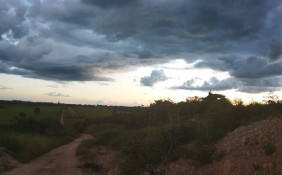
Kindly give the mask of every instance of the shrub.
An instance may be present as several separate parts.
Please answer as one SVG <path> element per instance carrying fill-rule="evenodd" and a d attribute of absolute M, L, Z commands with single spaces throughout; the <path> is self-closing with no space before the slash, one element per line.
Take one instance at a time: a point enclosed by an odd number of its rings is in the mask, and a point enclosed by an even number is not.
<path fill-rule="evenodd" d="M 34 109 L 34 113 L 37 114 L 41 113 L 40 112 L 40 108 L 39 107 L 35 107 Z"/>
<path fill-rule="evenodd" d="M 204 164 L 210 163 L 212 159 L 212 156 L 214 152 L 214 147 L 211 145 L 205 145 L 199 144 L 195 149 L 194 147 L 194 151 L 195 152 L 191 153 L 192 158 L 196 161 L 203 165 Z"/>
<path fill-rule="evenodd" d="M 19 112 L 19 115 L 17 116 L 24 118 L 26 117 L 26 113 L 24 112 Z"/>
<path fill-rule="evenodd" d="M 162 159 L 170 153 L 173 148 L 173 144 L 171 139 L 168 133 L 168 131 L 163 128 L 148 128 L 150 129 L 143 130 L 136 133 L 132 138 L 132 142 L 123 149 L 122 154 L 124 158 L 124 161 L 121 166 L 123 174 L 131 174 L 133 173 L 138 174 L 145 170 L 147 166 L 152 166 L 158 163 Z"/>
<path fill-rule="evenodd" d="M 30 132 L 50 136 L 60 135 L 58 134 L 63 130 L 63 126 L 56 120 L 48 119 L 43 119 L 41 120 L 33 118 L 16 118 L 14 123 L 13 126 L 13 127 L 15 131 L 24 132 Z"/>
<path fill-rule="evenodd" d="M 267 141 L 264 142 L 263 147 L 264 150 L 267 155 L 272 155 L 275 151 L 275 147 L 273 143 L 273 141 L 271 137 L 268 137 Z"/>

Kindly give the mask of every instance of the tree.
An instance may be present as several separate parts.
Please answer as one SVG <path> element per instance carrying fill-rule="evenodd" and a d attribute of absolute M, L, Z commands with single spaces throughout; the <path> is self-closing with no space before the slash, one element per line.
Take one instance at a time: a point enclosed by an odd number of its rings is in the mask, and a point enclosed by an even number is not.
<path fill-rule="evenodd" d="M 34 113 L 37 114 L 41 113 L 40 112 L 40 108 L 39 107 L 35 107 L 34 109 Z"/>
<path fill-rule="evenodd" d="M 275 94 L 274 91 L 270 91 L 268 94 L 268 96 L 264 96 L 265 99 L 263 101 L 268 104 L 274 104 L 279 102 L 279 98 L 278 95 Z"/>

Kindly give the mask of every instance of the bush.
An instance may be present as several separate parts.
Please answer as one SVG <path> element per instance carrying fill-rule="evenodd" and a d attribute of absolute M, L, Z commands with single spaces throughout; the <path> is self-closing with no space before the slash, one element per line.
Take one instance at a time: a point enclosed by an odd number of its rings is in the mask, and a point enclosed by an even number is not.
<path fill-rule="evenodd" d="M 128 145 L 122 150 L 122 154 L 125 161 L 121 164 L 123 174 L 131 174 L 133 173 L 138 174 L 145 170 L 147 166 L 152 166 L 158 163 L 162 159 L 168 155 L 172 151 L 174 144 L 173 146 L 173 141 L 169 135 L 167 130 L 163 128 L 151 128 L 144 130 L 140 131 L 135 134 L 132 139 L 132 142 Z"/>
<path fill-rule="evenodd" d="M 214 147 L 211 145 L 207 145 L 199 144 L 194 148 L 193 152 L 190 153 L 190 156 L 196 161 L 203 165 L 203 164 L 207 164 L 211 162 L 213 153 L 214 153 Z"/>
<path fill-rule="evenodd" d="M 34 109 L 34 113 L 37 114 L 41 113 L 40 112 L 40 108 L 39 107 L 35 107 Z"/>
<path fill-rule="evenodd" d="M 268 137 L 267 141 L 264 142 L 263 147 L 264 150 L 267 155 L 272 155 L 275 151 L 275 146 L 274 146 L 272 138 Z"/>
<path fill-rule="evenodd" d="M 31 132 L 35 134 L 39 134 L 38 133 L 43 135 L 52 136 L 59 135 L 59 133 L 63 130 L 63 126 L 56 120 L 48 119 L 41 119 L 41 120 L 33 118 L 15 118 L 15 123 L 14 121 L 13 127 L 15 131 L 24 132 Z"/>
<path fill-rule="evenodd" d="M 185 123 L 180 124 L 176 125 L 173 125 L 168 128 L 169 130 L 169 134 L 170 132 L 172 136 L 174 141 L 175 141 L 175 144 L 180 145 L 187 143 L 192 140 L 195 139 L 196 135 L 196 132 L 194 126 L 193 127 L 194 122 L 187 122 Z"/>

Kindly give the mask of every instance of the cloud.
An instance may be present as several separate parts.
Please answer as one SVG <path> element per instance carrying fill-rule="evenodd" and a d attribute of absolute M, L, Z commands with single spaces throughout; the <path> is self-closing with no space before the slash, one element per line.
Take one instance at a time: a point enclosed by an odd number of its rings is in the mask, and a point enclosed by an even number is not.
<path fill-rule="evenodd" d="M 20 1 L 14 0 L 10 0 L 12 1 L 1 1 L 0 4 L 0 17 L 1 15 L 0 22 L 1 23 L 0 30 L 0 40 L 3 39 L 3 34 L 8 34 L 10 30 L 11 33 L 10 33 L 13 37 L 18 39 L 28 34 L 28 29 L 24 22 L 25 20 L 25 15 L 27 12 L 28 8 Z"/>
<path fill-rule="evenodd" d="M 54 92 L 50 92 L 46 94 L 45 95 L 53 97 L 71 97 L 67 94 L 65 94 Z"/>
<path fill-rule="evenodd" d="M 219 91 L 230 90 L 234 89 L 237 91 L 251 93 L 259 93 L 263 92 L 276 91 L 281 89 L 282 85 L 282 77 L 264 78 L 259 79 L 245 78 L 238 79 L 230 77 L 230 78 L 219 80 L 215 77 L 212 77 L 209 81 L 204 81 L 202 85 L 195 85 L 196 81 L 195 80 L 197 79 L 192 79 L 188 80 L 180 86 L 175 86 L 171 88 L 174 89 L 180 89 L 193 90 L 208 91 L 212 90 L 213 91 Z"/>
<path fill-rule="evenodd" d="M 195 65 L 195 67 L 200 68 L 211 68 L 217 70 L 223 71 L 227 71 L 233 76 L 237 78 L 251 78 L 255 79 L 262 78 L 278 76 L 282 75 L 282 63 L 281 61 L 275 62 L 273 62 L 266 58 L 258 57 L 254 56 L 250 56 L 246 58 L 242 57 L 222 57 L 218 59 L 212 60 L 214 61 L 205 60 L 200 62 Z"/>
<path fill-rule="evenodd" d="M 110 74 L 121 69 L 130 69 L 149 65 L 151 66 L 177 59 L 182 58 L 189 62 L 201 60 L 194 68 L 210 68 L 215 70 L 228 72 L 234 81 L 243 82 L 276 77 L 282 75 L 281 48 L 281 28 L 282 2 L 278 0 L 239 1 L 229 0 L 210 0 L 204 1 L 192 0 L 188 1 L 184 0 L 157 0 L 153 1 L 141 0 L 71 0 L 65 1 L 57 0 L 47 1 L 29 0 L 28 2 L 19 0 L 0 1 L 0 62 L 0 72 L 47 80 L 62 81 L 113 81 Z M 151 86 L 155 83 L 151 76 L 143 79 L 140 84 Z M 212 84 L 206 84 L 205 87 L 212 88 Z M 206 82 L 210 83 L 219 84 L 219 82 Z"/>
<path fill-rule="evenodd" d="M 82 0 L 82 2 L 96 6 L 102 7 L 103 8 L 107 8 L 111 7 L 111 8 L 116 7 L 125 6 L 123 5 L 129 4 L 137 0 L 106 0 L 108 1 L 102 0 Z"/>
<path fill-rule="evenodd" d="M 282 85 L 282 81 L 281 76 L 277 77 L 270 78 L 252 79 L 241 79 L 241 86 L 237 89 L 242 92 L 253 93 L 267 92 L 272 91 L 276 91 L 281 89 Z"/>
<path fill-rule="evenodd" d="M 150 73 L 152 74 L 149 76 L 142 77 L 140 81 L 141 85 L 146 86 L 152 86 L 156 83 L 167 80 L 168 79 L 163 70 L 154 70 Z"/>
<path fill-rule="evenodd" d="M 217 91 L 228 90 L 233 89 L 237 89 L 238 87 L 238 82 L 233 79 L 234 78 L 229 78 L 221 80 L 216 79 L 218 78 L 213 77 L 208 81 L 204 81 L 203 85 L 197 86 L 192 85 L 196 82 L 193 79 L 186 81 L 183 85 L 179 86 L 173 87 L 173 89 L 182 89 L 193 90 L 210 91 L 210 90 Z"/>
<path fill-rule="evenodd" d="M 0 85 L 0 90 L 10 90 L 13 89 L 5 86 Z"/>
<path fill-rule="evenodd" d="M 274 41 L 270 43 L 269 48 L 269 57 L 271 60 L 275 60 L 279 59 L 282 55 L 282 47 L 281 40 L 277 41 Z"/>
<path fill-rule="evenodd" d="M 46 85 L 46 87 L 54 88 L 58 88 L 59 87 L 58 84 L 53 84 L 51 85 Z"/>

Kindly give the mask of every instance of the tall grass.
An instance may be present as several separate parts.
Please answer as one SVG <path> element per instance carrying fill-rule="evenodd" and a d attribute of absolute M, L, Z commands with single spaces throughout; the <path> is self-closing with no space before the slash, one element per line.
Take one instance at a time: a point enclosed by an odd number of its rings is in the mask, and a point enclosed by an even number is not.
<path fill-rule="evenodd" d="M 18 160 L 23 163 L 28 162 L 33 159 L 43 154 L 68 141 L 66 138 L 58 137 L 48 137 L 40 135 L 29 133 L 20 133 L 11 132 L 7 133 L 1 133 L 0 138 L 0 145 L 6 148 L 6 150 Z"/>

